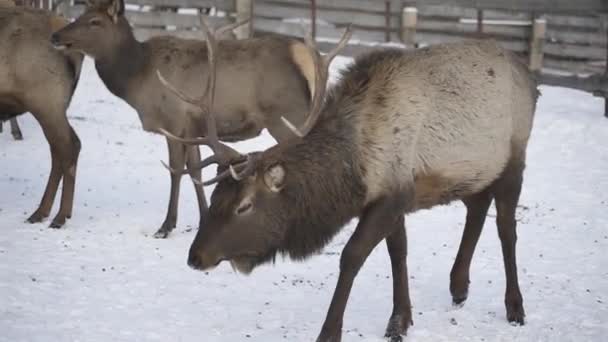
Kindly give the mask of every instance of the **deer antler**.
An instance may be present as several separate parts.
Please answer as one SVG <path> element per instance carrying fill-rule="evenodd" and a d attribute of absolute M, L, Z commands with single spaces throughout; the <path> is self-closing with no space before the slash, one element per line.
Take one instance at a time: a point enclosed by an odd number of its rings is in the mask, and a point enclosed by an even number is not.
<path fill-rule="evenodd" d="M 307 135 L 314 126 L 321 113 L 325 99 L 325 95 L 329 71 L 329 67 L 332 61 L 341 50 L 346 46 L 352 35 L 352 26 L 348 25 L 342 37 L 336 47 L 327 54 L 322 56 L 320 54 L 316 44 L 310 33 L 306 36 L 305 40 L 310 54 L 313 58 L 315 63 L 315 85 L 313 99 L 309 116 L 304 123 L 301 128 L 298 128 L 285 118 L 281 117 L 282 122 L 296 135 L 301 138 Z"/>
<path fill-rule="evenodd" d="M 174 94 L 182 100 L 198 107 L 206 115 L 207 127 L 207 136 L 199 138 L 182 138 L 174 135 L 161 127 L 158 131 L 169 139 L 186 144 L 195 145 L 205 145 L 211 148 L 214 154 L 192 167 L 195 168 L 203 168 L 211 164 L 228 165 L 236 161 L 243 161 L 245 157 L 230 147 L 220 142 L 217 130 L 215 117 L 212 112 L 215 91 L 217 67 L 216 53 L 217 49 L 217 37 L 224 32 L 231 30 L 249 21 L 250 19 L 243 20 L 239 22 L 225 26 L 215 31 L 210 28 L 205 19 L 201 17 L 201 27 L 206 37 L 207 52 L 209 68 L 205 90 L 202 97 L 198 98 L 194 98 L 185 94 L 174 86 L 157 70 L 157 75 L 161 83 Z M 230 168 L 211 180 L 202 183 L 205 185 L 211 184 L 233 174 L 238 174 L 236 169 L 248 169 L 242 165 L 238 165 Z M 172 173 L 181 174 L 189 173 L 189 170 L 175 170 L 168 168 Z"/>

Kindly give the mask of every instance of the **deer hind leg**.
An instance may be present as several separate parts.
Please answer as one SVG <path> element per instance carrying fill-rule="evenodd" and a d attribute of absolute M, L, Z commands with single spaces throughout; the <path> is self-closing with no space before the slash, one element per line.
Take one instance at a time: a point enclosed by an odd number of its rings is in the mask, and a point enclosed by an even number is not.
<path fill-rule="evenodd" d="M 492 200 L 491 193 L 487 190 L 468 197 L 462 200 L 467 209 L 466 221 L 460 245 L 450 275 L 450 290 L 454 305 L 462 305 L 467 298 L 470 280 L 469 276 L 471 261 L 485 221 L 488 210 Z"/>
<path fill-rule="evenodd" d="M 375 246 L 383 239 L 392 234 L 397 222 L 404 212 L 403 195 L 389 196 L 378 200 L 366 208 L 353 234 L 347 243 L 343 250 L 340 262 L 340 272 L 338 280 L 327 315 L 317 342 L 339 342 L 341 338 L 341 332 L 345 307 L 356 275 Z"/>
<path fill-rule="evenodd" d="M 61 228 L 67 219 L 72 217 L 75 187 L 75 182 L 78 159 L 81 147 L 81 144 L 79 139 L 72 127 L 68 123 L 70 142 L 69 147 L 62 155 L 61 169 L 63 174 L 63 187 L 59 211 L 52 221 L 50 225 L 51 228 Z"/>
<path fill-rule="evenodd" d="M 413 324 L 411 310 L 411 303 L 409 295 L 408 275 L 407 266 L 407 238 L 404 217 L 400 215 L 395 224 L 395 229 L 393 233 L 385 238 L 391 262 L 393 282 L 393 310 L 387 326 L 385 336 L 391 342 L 398 342 L 402 341 L 402 335 L 406 335 L 408 327 Z"/>
<path fill-rule="evenodd" d="M 28 222 L 33 223 L 40 222 L 49 215 L 52 206 L 55 198 L 59 183 L 69 168 L 73 166 L 75 173 L 75 164 L 80 146 L 72 140 L 73 131 L 68 123 L 64 113 L 57 110 L 55 114 L 51 112 L 42 112 L 34 111 L 33 114 L 41 126 L 44 134 L 49 144 L 51 153 L 51 171 L 43 197 L 37 210 L 28 218 Z M 71 214 L 71 209 L 66 206 L 67 202 L 63 199 L 68 197 L 68 192 L 73 191 L 73 182 L 70 190 L 68 185 L 67 192 L 64 185 L 62 199 L 62 205 L 58 214 L 52 222 L 51 227 L 58 228 L 62 226 L 68 214 Z"/>
<path fill-rule="evenodd" d="M 198 146 L 191 146 L 188 148 L 187 165 L 190 171 L 190 175 L 193 181 L 199 209 L 199 228 L 201 227 L 207 215 L 208 209 L 208 205 L 205 196 L 204 191 L 204 187 L 200 184 L 202 180 L 202 169 L 194 167 L 200 162 L 201 158 L 200 150 Z"/>
<path fill-rule="evenodd" d="M 10 119 L 11 133 L 12 135 L 15 140 L 23 140 L 23 136 L 18 123 L 16 117 Z"/>
<path fill-rule="evenodd" d="M 496 222 L 498 230 L 498 234 L 501 242 L 506 279 L 506 285 L 505 302 L 507 317 L 508 321 L 515 324 L 523 325 L 525 314 L 523 306 L 523 301 L 518 282 L 517 268 L 516 263 L 516 243 L 517 239 L 516 228 L 516 210 L 522 186 L 524 165 L 524 161 L 512 161 L 507 167 L 504 173 L 499 180 L 494 183 L 494 190 L 495 202 L 497 213 Z"/>
<path fill-rule="evenodd" d="M 167 238 L 171 231 L 176 227 L 179 195 L 181 176 L 170 172 L 171 184 L 170 191 L 170 195 L 167 213 L 164 221 L 161 226 L 154 235 L 155 238 Z M 186 158 L 186 147 L 182 144 L 178 142 L 174 142 L 167 139 L 169 155 L 169 163 L 171 168 L 177 170 L 183 170 Z"/>

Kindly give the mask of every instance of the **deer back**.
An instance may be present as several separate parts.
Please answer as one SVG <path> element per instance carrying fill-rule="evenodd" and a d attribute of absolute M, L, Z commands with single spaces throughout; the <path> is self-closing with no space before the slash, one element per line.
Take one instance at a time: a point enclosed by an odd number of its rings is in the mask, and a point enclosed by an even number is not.
<path fill-rule="evenodd" d="M 529 73 L 521 67 L 510 54 L 493 42 L 483 41 L 472 41 L 464 44 L 448 44 L 411 51 L 378 52 L 369 54 L 358 61 L 354 68 L 345 72 L 345 81 L 337 92 L 347 92 L 356 110 L 355 124 L 361 162 L 365 171 L 364 182 L 367 187 L 367 202 L 400 187 L 416 187 L 416 196 L 412 210 L 444 203 L 476 192 L 486 187 L 501 174 L 515 150 L 523 152 L 529 135 L 537 94 Z"/>
<path fill-rule="evenodd" d="M 308 109 L 310 98 L 309 82 L 313 82 L 314 74 L 310 74 L 310 68 L 306 69 L 306 58 L 297 47 L 300 41 L 276 35 L 245 40 L 220 40 L 217 53 L 217 79 L 214 111 L 217 115 L 219 136 L 224 140 L 230 141 L 247 139 L 258 135 L 265 126 L 276 139 L 289 134 L 280 121 L 281 114 L 293 117 L 295 122 L 300 122 Z M 157 71 L 174 84 L 179 84 L 184 93 L 194 97 L 201 95 L 205 88 L 208 70 L 207 59 L 207 49 L 204 42 L 197 40 L 187 40 L 170 37 L 151 38 L 142 44 L 142 62 L 138 67 L 142 69 L 129 77 L 124 92 L 115 94 L 126 99 L 139 113 L 145 129 L 152 130 L 162 127 L 187 136 L 206 135 L 205 119 L 196 107 L 182 101 L 160 84 Z M 127 74 L 118 69 L 107 70 L 117 77 Z M 100 70 L 101 78 L 109 78 Z"/>

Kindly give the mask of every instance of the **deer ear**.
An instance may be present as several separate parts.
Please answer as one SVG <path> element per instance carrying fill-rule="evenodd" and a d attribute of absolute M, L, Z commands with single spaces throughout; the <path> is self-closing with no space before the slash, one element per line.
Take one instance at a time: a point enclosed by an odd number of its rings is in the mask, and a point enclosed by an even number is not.
<path fill-rule="evenodd" d="M 286 174 L 285 170 L 282 165 L 276 164 L 266 169 L 264 173 L 264 181 L 267 187 L 273 192 L 280 192 L 284 186 L 284 182 Z"/>
<path fill-rule="evenodd" d="M 123 15 L 124 13 L 124 1 L 122 0 L 111 0 L 111 1 L 107 9 L 109 15 L 113 20 L 115 24 L 118 20 L 118 16 Z"/>

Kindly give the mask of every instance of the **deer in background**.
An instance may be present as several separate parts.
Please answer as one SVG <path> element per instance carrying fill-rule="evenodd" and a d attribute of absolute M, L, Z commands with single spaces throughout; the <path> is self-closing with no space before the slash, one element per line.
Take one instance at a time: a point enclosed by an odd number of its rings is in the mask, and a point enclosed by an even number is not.
<path fill-rule="evenodd" d="M 60 210 L 49 225 L 54 228 L 60 228 L 72 214 L 73 201 L 77 161 L 80 149 L 80 140 L 67 120 L 66 112 L 77 84 L 80 73 L 83 55 L 75 52 L 66 53 L 55 50 L 48 41 L 52 33 L 66 25 L 67 21 L 47 11 L 29 8 L 17 7 L 0 3 L 0 122 L 12 119 L 21 114 L 31 112 L 40 125 L 50 147 L 52 161 L 50 175 L 39 207 L 27 220 L 32 223 L 39 222 L 49 215 L 59 184 L 63 180 Z"/>
<path fill-rule="evenodd" d="M 207 135 L 206 119 L 198 107 L 185 102 L 163 87 L 157 74 L 157 70 L 170 82 L 176 84 L 189 96 L 200 94 L 206 86 L 200 75 L 207 75 L 209 68 L 206 59 L 208 52 L 205 43 L 199 40 L 188 40 L 171 37 L 156 37 L 140 43 L 135 39 L 132 29 L 124 15 L 124 2 L 120 0 L 88 1 L 86 11 L 72 23 L 53 35 L 52 41 L 55 46 L 83 52 L 95 59 L 95 66 L 100 77 L 111 92 L 125 101 L 136 110 L 145 131 L 154 132 L 164 130 L 181 137 L 194 137 Z M 242 40 L 223 40 L 219 42 L 217 54 L 220 76 L 217 82 L 214 112 L 217 116 L 219 138 L 224 141 L 236 141 L 256 137 L 264 127 L 278 141 L 285 141 L 290 134 L 279 118 L 284 115 L 294 122 L 300 122 L 308 110 L 314 80 L 313 57 L 308 52 L 303 42 L 291 38 L 274 35 L 265 37 Z M 201 161 L 198 147 L 186 146 L 167 139 L 170 167 L 182 171 L 187 164 L 193 171 L 192 178 L 200 181 L 200 171 L 193 167 Z M 180 182 L 181 176 L 171 173 L 171 187 L 166 218 L 154 237 L 165 238 L 176 225 Z M 201 223 L 208 210 L 202 187 L 195 184 Z M 225 33 L 244 22 L 221 29 L 219 33 Z"/>
<path fill-rule="evenodd" d="M 401 341 L 412 322 L 406 259 L 407 245 L 404 214 L 461 200 L 468 210 L 462 240 L 451 273 L 450 289 L 454 303 L 464 303 L 468 294 L 470 263 L 490 205 L 494 199 L 497 211 L 496 223 L 502 247 L 506 279 L 506 317 L 509 322 L 524 324 L 523 299 L 519 289 L 516 262 L 516 209 L 522 185 L 527 143 L 530 136 L 538 93 L 536 83 L 524 63 L 492 41 L 477 41 L 440 45 L 410 51 L 394 49 L 380 50 L 358 57 L 341 75 L 341 80 L 325 95 L 329 64 L 348 39 L 348 30 L 335 50 L 324 56 L 315 53 L 315 90 L 309 115 L 302 126 L 285 121 L 295 136 L 264 151 L 242 155 L 219 141 L 213 129 L 206 138 L 185 139 L 166 133 L 169 138 L 190 145 L 205 144 L 215 152 L 212 162 L 218 163 L 218 175 L 204 184 L 218 183 L 212 193 L 208 219 L 198 231 L 189 251 L 188 264 L 197 270 L 208 270 L 226 259 L 239 271 L 248 274 L 258 265 L 273 260 L 278 253 L 299 260 L 318 252 L 352 217 L 360 218 L 356 228 L 341 254 L 339 279 L 318 342 L 340 341 L 343 316 L 354 279 L 370 253 L 382 240 L 386 241 L 393 274 L 393 309 L 384 335 L 392 341 Z M 200 105 L 201 110 L 207 112 L 211 128 L 214 108 Z M 308 49 L 317 50 L 312 38 L 307 38 Z M 213 51 L 214 40 L 207 38 L 208 51 Z M 212 86 L 205 98 L 214 98 Z M 191 99 L 194 104 L 213 102 Z"/>

